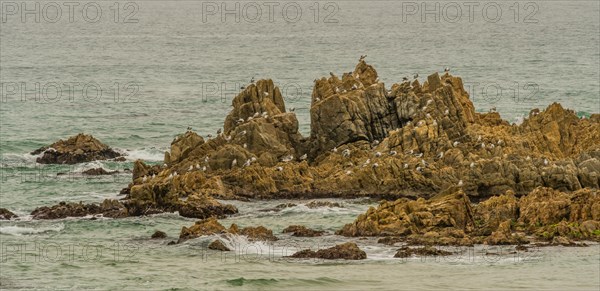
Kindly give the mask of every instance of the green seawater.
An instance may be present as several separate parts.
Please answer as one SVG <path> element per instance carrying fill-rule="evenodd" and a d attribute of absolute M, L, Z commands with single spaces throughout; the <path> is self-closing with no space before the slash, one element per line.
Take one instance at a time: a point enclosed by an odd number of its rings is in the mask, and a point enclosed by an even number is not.
<path fill-rule="evenodd" d="M 453 74 L 461 76 L 479 113 L 494 107 L 510 122 L 520 122 L 534 108 L 543 108 L 556 101 L 573 110 L 581 117 L 600 112 L 600 5 L 598 1 L 537 1 L 536 22 L 524 23 L 526 1 L 519 1 L 522 15 L 517 22 L 510 7 L 514 2 L 497 1 L 503 9 L 501 22 L 488 22 L 477 16 L 472 23 L 465 19 L 458 22 L 420 20 L 412 16 L 406 21 L 402 21 L 402 1 L 337 1 L 336 23 L 323 21 L 329 12 L 321 1 L 318 21 L 314 21 L 313 2 L 297 1 L 304 11 L 299 22 L 287 22 L 277 15 L 273 22 L 220 21 L 220 17 L 202 21 L 202 1 L 137 1 L 136 23 L 122 23 L 128 12 L 122 3 L 118 22 L 113 21 L 112 2 L 100 1 L 104 17 L 96 23 L 76 20 L 36 23 L 30 15 L 25 23 L 10 14 L 6 22 L 0 22 L 0 81 L 3 85 L 26 83 L 25 96 L 8 94 L 4 86 L 0 102 L 0 151 L 1 159 L 0 206 L 19 214 L 19 220 L 0 221 L 0 289 L 204 290 L 211 289 L 272 290 L 368 290 L 485 290 L 597 290 L 600 286 L 600 245 L 592 243 L 584 248 L 547 247 L 516 254 L 511 247 L 488 247 L 480 245 L 465 249 L 452 249 L 460 254 L 444 258 L 393 259 L 396 248 L 377 243 L 377 238 L 345 238 L 332 234 L 378 202 L 365 200 L 335 200 L 345 207 L 309 209 L 302 200 L 231 201 L 241 212 L 220 222 L 224 225 L 264 226 L 273 230 L 280 240 L 272 243 L 253 243 L 239 236 L 219 237 L 234 251 L 223 254 L 206 248 L 216 237 L 204 237 L 168 246 L 169 241 L 176 240 L 182 227 L 192 225 L 195 220 L 169 214 L 121 219 L 70 218 L 52 221 L 33 221 L 28 214 L 37 207 L 68 201 L 99 202 L 107 198 L 120 198 L 118 192 L 130 182 L 134 159 L 159 164 L 174 137 L 190 126 L 201 135 L 217 132 L 231 107 L 231 99 L 250 78 L 272 78 L 281 89 L 288 107 L 295 107 L 301 131 L 306 137 L 310 131 L 310 98 L 314 78 L 352 71 L 360 55 L 367 54 L 367 62 L 375 67 L 387 88 L 418 71 L 422 82 L 428 74 L 450 66 Z M 80 132 L 88 133 L 128 155 L 126 162 L 95 162 L 70 166 L 37 164 L 30 151 Z M 363 261 L 293 260 L 285 257 L 298 250 L 323 248 L 354 240 L 369 258 Z M 71 98 L 64 86 L 61 95 L 35 95 L 36 84 L 45 85 L 52 83 L 82 83 Z M 324 237 L 297 238 L 280 232 L 293 223 L 327 231 Z M 97 167 L 121 172 L 112 176 L 86 177 L 80 172 Z M 81 87 L 86 84 L 96 84 L 102 88 L 102 96 L 83 95 Z M 260 211 L 289 201 L 299 205 L 279 212 Z M 168 239 L 149 240 L 155 229 L 167 232 Z"/>

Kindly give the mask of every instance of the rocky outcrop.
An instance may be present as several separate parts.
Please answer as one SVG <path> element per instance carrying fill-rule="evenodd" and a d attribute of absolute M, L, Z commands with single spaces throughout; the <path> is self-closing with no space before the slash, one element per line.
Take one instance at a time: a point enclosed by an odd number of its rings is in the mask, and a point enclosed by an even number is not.
<path fill-rule="evenodd" d="M 43 164 L 73 164 L 101 160 L 113 159 L 121 156 L 121 154 L 115 151 L 90 135 L 86 135 L 81 133 L 66 140 L 60 140 L 48 146 L 43 147 L 32 152 L 31 155 L 42 155 L 36 159 L 36 162 Z"/>
<path fill-rule="evenodd" d="M 465 195 L 476 202 L 511 191 L 518 197 L 526 194 L 538 187 L 547 187 L 566 192 L 576 191 L 583 188 L 599 188 L 600 181 L 600 118 L 579 119 L 573 111 L 554 103 L 544 110 L 533 110 L 521 125 L 509 124 L 497 112 L 477 113 L 461 78 L 447 74 L 430 74 L 422 84 L 419 80 L 406 81 L 386 87 L 378 78 L 374 68 L 362 59 L 352 72 L 315 80 L 311 103 L 311 135 L 307 138 L 300 136 L 295 112 L 287 112 L 280 91 L 271 80 L 260 80 L 246 87 L 232 102 L 232 110 L 225 119 L 223 132 L 206 140 L 191 131 L 178 136 L 165 156 L 165 166 L 153 166 L 151 172 L 148 166 L 136 163 L 129 199 L 174 204 L 190 195 L 209 196 L 225 199 L 248 198 L 300 198 L 372 196 L 390 198 L 427 198 L 460 184 Z"/>
<path fill-rule="evenodd" d="M 415 256 L 448 256 L 454 253 L 443 250 L 440 250 L 436 248 L 429 246 L 422 247 L 418 248 L 412 248 L 407 246 L 403 246 L 405 247 L 400 248 L 394 256 L 394 258 L 407 258 Z"/>
<path fill-rule="evenodd" d="M 208 247 L 209 249 L 221 251 L 231 251 L 231 249 L 226 246 L 225 245 L 222 241 L 217 239 L 209 244 Z"/>
<path fill-rule="evenodd" d="M 19 217 L 18 216 L 5 208 L 0 208 L 0 220 L 9 220 L 15 218 Z"/>
<path fill-rule="evenodd" d="M 293 255 L 289 257 L 296 258 L 311 258 L 326 259 L 330 260 L 334 259 L 353 260 L 359 260 L 366 259 L 367 257 L 366 253 L 359 248 L 356 244 L 351 242 L 347 242 L 330 248 L 313 251 L 309 249 L 303 250 L 293 254 Z"/>
<path fill-rule="evenodd" d="M 72 203 L 61 202 L 57 205 L 49 207 L 45 206 L 37 208 L 30 213 L 34 219 L 60 219 L 68 217 L 82 217 L 90 215 L 102 215 L 103 217 L 116 218 L 121 218 L 129 216 L 127 208 L 123 204 L 116 200 L 107 199 L 100 204 L 90 203 L 92 204 L 85 204 L 81 202 L 77 203 Z"/>
<path fill-rule="evenodd" d="M 524 244 L 530 241 L 529 237 L 541 241 L 550 241 L 556 237 L 564 237 L 575 240 L 593 240 L 600 241 L 600 194 L 598 190 L 583 189 L 570 193 L 562 192 L 548 188 L 538 187 L 527 195 L 517 198 L 511 191 L 473 206 L 467 195 L 460 189 L 444 192 L 428 200 L 420 198 L 415 201 L 404 198 L 392 202 L 384 201 L 376 208 L 370 208 L 365 214 L 361 214 L 353 223 L 345 225 L 337 234 L 353 237 L 360 236 L 386 236 L 380 242 L 391 244 L 398 241 L 407 240 L 409 244 L 424 245 L 467 245 L 480 242 L 493 245 L 504 244 Z"/>
<path fill-rule="evenodd" d="M 236 224 L 232 224 L 228 230 L 218 222 L 216 218 L 213 217 L 198 221 L 192 226 L 188 228 L 184 226 L 181 231 L 179 239 L 179 243 L 186 240 L 196 238 L 202 236 L 226 233 L 247 236 L 248 240 L 253 241 L 276 241 L 277 237 L 274 236 L 272 231 L 262 226 L 254 227 L 245 227 L 240 229 Z"/>
<path fill-rule="evenodd" d="M 289 226 L 283 230 L 283 233 L 291 233 L 292 236 L 301 237 L 313 237 L 320 236 L 325 232 L 323 231 L 319 231 L 307 228 L 307 227 L 300 225 L 292 225 L 290 226 Z"/>
<path fill-rule="evenodd" d="M 87 175 L 108 175 L 113 174 L 118 172 L 116 171 L 107 171 L 102 168 L 91 168 L 93 169 L 89 169 L 82 172 L 82 174 Z"/>

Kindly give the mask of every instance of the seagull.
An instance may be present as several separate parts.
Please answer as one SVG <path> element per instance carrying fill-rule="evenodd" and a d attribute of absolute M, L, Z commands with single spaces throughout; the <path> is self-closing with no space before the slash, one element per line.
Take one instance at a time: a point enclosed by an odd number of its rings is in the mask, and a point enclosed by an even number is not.
<path fill-rule="evenodd" d="M 444 152 L 440 152 L 437 156 L 438 159 L 440 159 L 444 157 Z"/>
<path fill-rule="evenodd" d="M 189 125 L 187 128 L 187 131 L 191 131 L 192 129 Z"/>
<path fill-rule="evenodd" d="M 352 152 L 348 149 L 345 149 L 342 153 L 343 157 L 349 157 L 351 153 Z"/>
<path fill-rule="evenodd" d="M 446 109 L 444 113 L 444 115 L 447 115 L 445 116 L 449 115 L 449 109 Z"/>
<path fill-rule="evenodd" d="M 293 160 L 293 155 L 290 155 L 282 158 L 282 162 L 291 162 L 289 161 Z"/>
<path fill-rule="evenodd" d="M 480 142 L 482 139 L 481 135 L 479 135 L 477 141 L 478 142 Z"/>
<path fill-rule="evenodd" d="M 240 124 L 244 122 L 244 119 L 241 118 L 237 120 L 237 123 Z"/>
<path fill-rule="evenodd" d="M 484 150 L 486 146 L 485 147 L 485 143 L 482 143 L 481 146 Z"/>
<path fill-rule="evenodd" d="M 426 105 L 430 105 L 433 101 L 434 100 L 431 99 L 427 100 Z"/>
<path fill-rule="evenodd" d="M 276 171 L 283 171 L 283 168 L 280 166 L 279 165 L 276 169 L 278 170 Z"/>
<path fill-rule="evenodd" d="M 376 146 L 380 143 L 379 140 L 374 140 L 373 143 L 374 146 Z"/>
<path fill-rule="evenodd" d="M 153 180 L 156 176 L 154 173 L 152 176 L 152 178 Z"/>
<path fill-rule="evenodd" d="M 254 162 L 258 159 L 256 157 L 252 157 L 251 160 L 253 162 Z"/>
<path fill-rule="evenodd" d="M 393 150 L 388 153 L 392 156 L 394 156 L 398 153 L 397 152 Z"/>
<path fill-rule="evenodd" d="M 319 102 L 321 99 L 320 98 L 316 98 L 316 102 Z"/>
<path fill-rule="evenodd" d="M 256 111 L 253 116 L 253 118 L 257 118 L 259 115 L 258 111 L 257 113 Z"/>
<path fill-rule="evenodd" d="M 206 171 L 207 167 L 205 166 L 203 166 L 202 169 L 202 171 Z"/>
<path fill-rule="evenodd" d="M 294 112 L 295 111 L 295 107 L 291 107 L 290 110 L 290 112 Z"/>
<path fill-rule="evenodd" d="M 463 182 L 464 181 L 460 180 L 459 179 L 458 186 L 463 186 Z"/>
<path fill-rule="evenodd" d="M 305 154 L 301 156 L 300 159 L 301 160 L 306 160 L 307 158 L 307 154 Z"/>
<path fill-rule="evenodd" d="M 250 83 L 254 84 L 255 80 L 255 79 L 253 76 L 250 81 Z"/>
<path fill-rule="evenodd" d="M 493 108 L 490 108 L 489 112 L 491 113 L 496 112 L 496 107 L 491 107 Z"/>
<path fill-rule="evenodd" d="M 235 167 L 237 164 L 237 159 L 234 159 L 231 164 L 231 168 Z"/>
<path fill-rule="evenodd" d="M 409 80 L 408 77 L 404 77 L 402 78 L 403 82 L 407 82 Z"/>
<path fill-rule="evenodd" d="M 417 74 L 416 72 L 413 77 L 415 79 L 417 79 L 419 76 L 418 72 Z"/>
<path fill-rule="evenodd" d="M 357 90 L 358 88 L 356 84 L 353 84 L 352 89 L 353 90 Z"/>
<path fill-rule="evenodd" d="M 208 155 L 204 157 L 206 158 L 203 160 L 207 163 L 209 160 L 209 156 Z"/>
<path fill-rule="evenodd" d="M 341 92 L 340 91 L 338 87 L 335 87 L 335 92 L 337 93 Z"/>
<path fill-rule="evenodd" d="M 431 117 L 431 116 L 428 112 L 426 115 L 426 118 L 430 119 Z"/>
<path fill-rule="evenodd" d="M 424 171 L 422 169 L 419 165 L 416 169 L 417 171 L 422 172 Z"/>
<path fill-rule="evenodd" d="M 245 86 L 241 86 L 240 89 L 243 90 L 245 89 Z"/>
<path fill-rule="evenodd" d="M 495 147 L 495 145 L 491 143 L 490 142 L 489 147 L 492 149 L 496 148 Z"/>
<path fill-rule="evenodd" d="M 361 55 L 359 61 L 363 61 L 367 56 L 366 53 L 365 55 Z"/>
<path fill-rule="evenodd" d="M 175 171 L 174 170 L 173 176 L 177 176 L 179 174 Z"/>
<path fill-rule="evenodd" d="M 227 141 L 230 141 L 231 139 L 231 135 L 229 135 L 225 137 L 226 142 Z"/>
<path fill-rule="evenodd" d="M 264 92 L 264 95 L 267 96 L 270 94 L 268 92 Z"/>
<path fill-rule="evenodd" d="M 500 145 L 504 144 L 503 143 L 503 140 L 498 140 L 497 144 Z"/>
<path fill-rule="evenodd" d="M 546 159 L 544 159 L 544 165 L 546 165 L 546 167 L 549 163 L 550 162 Z"/>
<path fill-rule="evenodd" d="M 142 182 L 146 182 L 147 178 L 144 174 L 142 181 Z"/>
<path fill-rule="evenodd" d="M 244 131 L 240 132 L 241 135 L 244 135 L 248 132 L 246 130 L 242 130 Z"/>
<path fill-rule="evenodd" d="M 250 166 L 251 162 L 251 160 L 249 159 L 244 163 L 243 167 L 247 167 Z"/>
<path fill-rule="evenodd" d="M 332 152 L 337 153 L 338 149 L 337 151 L 337 147 L 334 147 L 332 150 Z"/>
<path fill-rule="evenodd" d="M 445 67 L 444 71 L 445 73 L 449 73 L 450 69 L 447 67 Z"/>
<path fill-rule="evenodd" d="M 212 137 L 212 134 L 208 134 L 207 137 L 209 139 L 213 138 Z"/>
<path fill-rule="evenodd" d="M 470 164 L 470 168 L 474 168 L 475 167 L 475 163 L 473 162 L 471 163 Z"/>
<path fill-rule="evenodd" d="M 382 155 L 381 152 L 376 152 L 375 155 L 376 157 L 380 157 Z"/>
<path fill-rule="evenodd" d="M 414 155 L 418 158 L 421 158 L 423 155 L 423 153 L 421 153 Z"/>
<path fill-rule="evenodd" d="M 412 155 L 414 154 L 414 151 L 412 149 L 407 152 Z"/>
<path fill-rule="evenodd" d="M 531 157 L 529 156 L 527 156 L 526 159 L 527 161 L 531 161 Z"/>
<path fill-rule="evenodd" d="M 373 168 L 377 168 L 379 166 L 378 163 L 374 163 L 372 166 Z"/>
<path fill-rule="evenodd" d="M 221 135 L 222 131 L 222 130 L 220 127 L 217 131 L 217 135 Z"/>
<path fill-rule="evenodd" d="M 426 111 L 427 110 L 427 106 L 423 106 L 425 107 L 422 107 L 422 111 Z"/>
<path fill-rule="evenodd" d="M 254 117 L 250 116 L 247 118 L 247 121 L 251 121 L 253 118 Z"/>
<path fill-rule="evenodd" d="M 428 167 L 429 165 L 423 158 L 421 161 L 423 165 L 423 166 Z"/>
<path fill-rule="evenodd" d="M 188 170 L 188 171 L 192 171 L 194 169 L 192 165 L 191 164 Z"/>
<path fill-rule="evenodd" d="M 353 172 L 349 170 L 345 172 L 347 176 L 348 175 L 353 174 L 351 173 Z"/>
<path fill-rule="evenodd" d="M 456 141 L 453 143 L 453 147 L 457 147 L 460 143 L 461 142 Z"/>
<path fill-rule="evenodd" d="M 410 164 L 405 163 L 404 165 L 404 169 L 408 169 L 409 165 Z"/>
<path fill-rule="evenodd" d="M 368 159 L 363 163 L 363 167 L 366 167 L 369 163 L 370 165 L 370 159 Z"/>
<path fill-rule="evenodd" d="M 245 142 L 243 145 L 243 148 L 247 149 L 245 148 L 247 148 L 247 144 Z"/>
<path fill-rule="evenodd" d="M 167 179 L 169 180 L 173 178 L 173 174 L 171 173 L 168 177 Z"/>

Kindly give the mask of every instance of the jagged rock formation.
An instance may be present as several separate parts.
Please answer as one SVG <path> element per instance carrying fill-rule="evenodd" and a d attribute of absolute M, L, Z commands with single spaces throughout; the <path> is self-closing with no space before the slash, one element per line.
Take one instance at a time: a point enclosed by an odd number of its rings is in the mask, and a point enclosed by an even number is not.
<path fill-rule="evenodd" d="M 407 197 L 431 197 L 436 193 L 460 184 L 465 194 L 475 202 L 512 190 L 519 197 L 541 186 L 566 191 L 574 191 L 584 188 L 599 188 L 600 182 L 600 120 L 597 114 L 587 119 L 578 119 L 574 112 L 552 103 L 545 111 L 534 110 L 521 125 L 508 124 L 497 112 L 477 113 L 459 76 L 431 74 L 422 85 L 418 80 L 392 85 L 389 91 L 378 81 L 375 69 L 362 60 L 353 72 L 316 80 L 311 103 L 311 137 L 303 138 L 298 132 L 298 122 L 293 112 L 286 112 L 281 94 L 271 80 L 262 80 L 248 86 L 233 101 L 233 108 L 225 121 L 223 133 L 206 141 L 190 130 L 175 140 L 165 158 L 166 167 L 153 166 L 152 177 L 142 181 L 142 177 L 151 175 L 142 162 L 136 163 L 129 199 L 144 199 L 159 205 L 166 197 L 209 196 L 226 199 L 244 198 L 289 198 L 383 196 L 392 198 Z"/>
<path fill-rule="evenodd" d="M 129 216 L 128 209 L 123 204 L 116 200 L 105 199 L 101 204 L 85 204 L 81 202 L 77 203 L 72 203 L 60 202 L 59 204 L 49 207 L 45 206 L 36 208 L 31 214 L 34 219 L 60 219 L 68 217 L 82 217 L 90 215 L 97 215 L 101 214 L 105 217 L 116 218 L 121 218 Z"/>
<path fill-rule="evenodd" d="M 453 188 L 428 200 L 421 198 L 415 201 L 404 198 L 393 201 L 384 201 L 376 208 L 371 207 L 366 213 L 359 216 L 354 223 L 345 225 L 337 234 L 348 236 L 386 236 L 402 238 L 412 244 L 439 245 L 469 245 L 474 243 L 501 244 L 520 244 L 529 242 L 528 236 L 536 240 L 549 241 L 558 236 L 578 240 L 584 239 L 600 241 L 600 194 L 598 190 L 583 189 L 570 193 L 562 192 L 548 188 L 538 187 L 527 195 L 517 199 L 512 191 L 492 198 L 473 207 L 467 195 L 459 188 Z"/>
<path fill-rule="evenodd" d="M 98 160 L 114 159 L 122 156 L 121 154 L 115 151 L 92 136 L 81 133 L 66 140 L 60 140 L 48 146 L 42 147 L 30 153 L 33 155 L 43 154 L 35 160 L 42 164 L 73 164 L 93 161 Z"/>
<path fill-rule="evenodd" d="M 404 198 L 433 198 L 429 200 L 390 202 L 388 206 L 409 205 L 402 213 L 418 217 L 420 225 L 396 219 L 397 225 L 380 224 L 384 233 L 402 236 L 404 232 L 419 233 L 413 240 L 449 237 L 447 243 L 467 244 L 472 243 L 467 233 L 478 232 L 477 237 L 490 237 L 498 241 L 508 234 L 506 221 L 517 215 L 512 211 L 524 206 L 506 207 L 541 186 L 569 194 L 600 187 L 600 114 L 595 114 L 586 119 L 579 119 L 573 111 L 554 103 L 544 110 L 534 109 L 521 125 L 509 124 L 495 112 L 477 113 L 459 76 L 431 74 L 422 84 L 417 80 L 394 84 L 388 89 L 379 80 L 375 69 L 361 60 L 352 72 L 315 80 L 311 103 L 311 136 L 303 137 L 299 132 L 295 113 L 287 111 L 280 91 L 271 80 L 261 80 L 246 87 L 232 102 L 233 108 L 225 119 L 222 132 L 206 139 L 191 131 L 184 132 L 172 142 L 170 151 L 165 153 L 164 165 L 147 165 L 140 161 L 135 162 L 132 182 L 121 192 L 128 195 L 120 202 L 126 207 L 128 215 L 140 215 L 177 210 L 181 215 L 203 219 L 213 216 L 221 217 L 236 213 L 235 207 L 221 204 L 214 199 L 264 199 L 373 196 L 391 199 Z M 472 209 L 470 202 L 478 202 L 511 192 L 514 197 L 493 198 L 484 204 L 501 209 L 502 217 L 484 213 L 484 206 Z M 451 233 L 420 233 L 424 229 L 437 229 L 443 225 L 452 225 Z M 481 226 L 473 219 L 474 215 L 489 216 Z M 450 211 L 445 218 L 425 214 Z M 60 160 L 81 160 L 81 158 L 63 158 Z"/>

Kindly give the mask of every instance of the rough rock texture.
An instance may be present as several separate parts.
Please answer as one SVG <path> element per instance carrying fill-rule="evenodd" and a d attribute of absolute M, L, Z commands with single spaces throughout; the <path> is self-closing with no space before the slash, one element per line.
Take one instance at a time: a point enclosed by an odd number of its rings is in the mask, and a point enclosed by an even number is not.
<path fill-rule="evenodd" d="M 96 215 L 100 214 L 105 217 L 116 218 L 121 218 L 129 216 L 127 208 L 123 204 L 116 200 L 105 199 L 101 204 L 83 204 L 82 202 L 76 203 L 70 202 L 72 203 L 60 202 L 59 204 L 49 207 L 45 206 L 37 208 L 30 213 L 34 219 L 60 219 L 68 217 L 81 217 L 91 215 Z"/>
<path fill-rule="evenodd" d="M 300 225 L 291 225 L 283 230 L 283 233 L 291 233 L 292 236 L 301 237 L 313 237 L 320 236 L 325 232 L 323 231 L 319 231 L 307 228 L 307 227 Z"/>
<path fill-rule="evenodd" d="M 5 208 L 0 208 L 0 220 L 9 220 L 13 218 L 17 218 L 18 216 Z"/>
<path fill-rule="evenodd" d="M 433 247 L 429 246 L 418 248 L 411 248 L 407 246 L 403 246 L 405 247 L 400 248 L 394 256 L 394 258 L 406 258 L 414 256 L 445 256 L 452 255 L 452 252 L 437 249 Z"/>
<path fill-rule="evenodd" d="M 89 169 L 82 172 L 82 174 L 87 175 L 108 175 L 118 172 L 116 171 L 107 171 L 102 168 L 91 168 L 93 169 Z"/>
<path fill-rule="evenodd" d="M 113 159 L 121 156 L 121 154 L 113 150 L 90 135 L 86 135 L 81 133 L 66 140 L 60 140 L 48 146 L 43 147 L 32 152 L 31 154 L 34 155 L 43 154 L 36 161 L 42 164 L 73 164 L 100 160 Z"/>
<path fill-rule="evenodd" d="M 510 190 L 503 195 L 491 198 L 475 206 L 471 206 L 471 202 L 461 189 L 456 188 L 427 200 L 420 198 L 415 201 L 404 198 L 391 202 L 384 201 L 376 208 L 370 208 L 365 214 L 361 214 L 353 223 L 346 225 L 336 233 L 346 236 L 387 236 L 381 243 L 392 244 L 405 238 L 410 244 L 435 245 L 467 245 L 480 242 L 493 245 L 504 244 L 523 244 L 529 242 L 528 236 L 544 241 L 549 241 L 558 236 L 576 240 L 584 239 L 600 241 L 600 190 L 583 189 L 569 193 L 542 187 L 538 187 L 528 194 L 517 199 Z"/>
<path fill-rule="evenodd" d="M 228 247 L 224 245 L 224 243 L 220 240 L 217 239 L 209 244 L 208 247 L 210 249 L 222 251 L 231 251 Z"/>
<path fill-rule="evenodd" d="M 293 258 L 308 258 L 331 259 L 358 260 L 366 259 L 367 257 L 366 253 L 358 248 L 356 244 L 351 242 L 347 242 L 333 247 L 316 251 L 308 250 L 310 249 L 300 251 L 296 253 L 291 256 Z"/>
<path fill-rule="evenodd" d="M 165 157 L 165 166 L 145 166 L 141 162 L 136 164 L 128 198 L 160 206 L 165 203 L 171 207 L 189 195 L 208 196 L 225 199 L 248 198 L 300 198 L 373 196 L 391 198 L 427 198 L 460 184 L 464 193 L 475 202 L 512 191 L 516 197 L 524 195 L 541 186 L 567 192 L 600 187 L 600 118 L 579 119 L 574 112 L 555 103 L 544 110 L 534 109 L 521 125 L 509 124 L 496 112 L 482 113 L 476 112 L 461 78 L 446 74 L 432 74 L 422 83 L 418 80 L 391 85 L 389 89 L 379 81 L 375 69 L 361 60 L 352 72 L 315 80 L 311 104 L 311 135 L 307 138 L 300 136 L 295 112 L 287 112 L 280 91 L 271 80 L 260 80 L 248 86 L 234 98 L 231 111 L 225 119 L 223 132 L 206 140 L 190 130 L 175 139 Z"/>
<path fill-rule="evenodd" d="M 219 223 L 215 217 L 210 218 L 198 221 L 189 228 L 184 226 L 181 231 L 179 239 L 179 242 L 198 237 L 208 235 L 227 233 L 247 236 L 250 241 L 276 241 L 277 237 L 274 236 L 272 231 L 262 226 L 254 227 L 247 227 L 240 229 L 236 224 L 232 224 L 229 229 L 227 229 Z"/>

